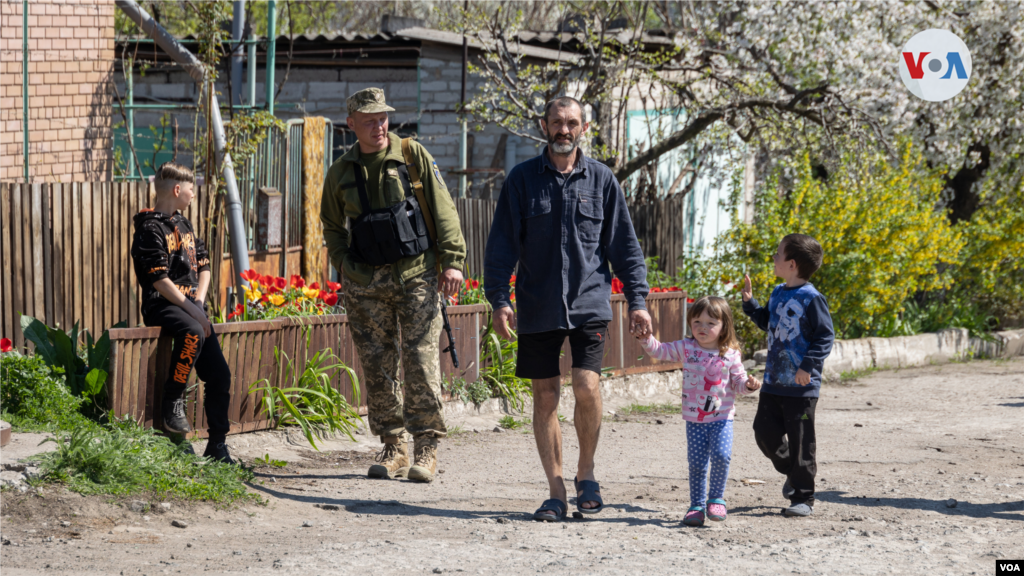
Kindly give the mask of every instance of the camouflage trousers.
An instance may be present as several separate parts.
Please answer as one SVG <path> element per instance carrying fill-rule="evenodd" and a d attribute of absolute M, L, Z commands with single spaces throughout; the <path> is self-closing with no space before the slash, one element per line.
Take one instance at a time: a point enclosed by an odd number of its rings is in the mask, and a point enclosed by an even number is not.
<path fill-rule="evenodd" d="M 369 285 L 361 286 L 353 282 L 346 282 L 346 306 L 350 329 L 363 372 L 363 386 L 367 399 L 370 432 L 382 438 L 398 436 L 407 431 L 414 436 L 442 438 L 447 434 L 441 399 L 439 345 L 442 326 L 436 271 L 430 270 L 402 285 L 392 279 L 391 266 L 381 266 L 374 271 Z M 404 379 L 399 380 L 399 365 L 404 371 Z"/>

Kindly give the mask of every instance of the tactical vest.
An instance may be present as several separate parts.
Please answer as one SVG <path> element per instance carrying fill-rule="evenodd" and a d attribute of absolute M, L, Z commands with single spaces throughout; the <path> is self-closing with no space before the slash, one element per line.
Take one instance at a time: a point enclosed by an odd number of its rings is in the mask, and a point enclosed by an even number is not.
<path fill-rule="evenodd" d="M 366 181 L 360 166 L 355 166 L 356 183 L 360 201 L 363 209 L 361 215 L 352 222 L 350 256 L 354 262 L 375 266 L 392 264 L 403 258 L 421 254 L 433 246 L 432 235 L 428 230 L 423 209 L 414 192 L 414 186 L 406 164 L 400 164 L 397 169 L 405 195 L 403 201 L 382 209 L 371 209 L 366 187 Z"/>

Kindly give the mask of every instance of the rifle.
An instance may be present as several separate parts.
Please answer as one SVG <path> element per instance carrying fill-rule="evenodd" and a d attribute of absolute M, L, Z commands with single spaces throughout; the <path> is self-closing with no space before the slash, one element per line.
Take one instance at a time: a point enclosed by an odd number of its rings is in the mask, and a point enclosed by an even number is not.
<path fill-rule="evenodd" d="M 447 310 L 446 297 L 443 293 L 441 296 L 441 311 L 443 319 L 443 326 L 448 338 L 448 347 L 441 352 L 443 353 L 450 352 L 454 367 L 459 368 L 459 360 L 457 354 L 455 341 L 452 334 L 452 331 Z"/>

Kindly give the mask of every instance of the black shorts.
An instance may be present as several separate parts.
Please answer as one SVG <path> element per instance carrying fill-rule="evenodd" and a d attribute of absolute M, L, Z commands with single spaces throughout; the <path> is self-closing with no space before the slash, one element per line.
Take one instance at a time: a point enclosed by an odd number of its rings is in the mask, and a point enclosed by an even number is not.
<path fill-rule="evenodd" d="M 559 361 L 560 354 L 565 338 L 569 338 L 572 362 L 572 367 L 600 373 L 603 359 L 605 339 L 607 335 L 608 321 L 592 321 L 571 330 L 564 329 L 528 334 L 519 334 L 518 339 L 518 354 L 516 370 L 516 377 L 528 379 L 544 379 L 560 376 Z"/>

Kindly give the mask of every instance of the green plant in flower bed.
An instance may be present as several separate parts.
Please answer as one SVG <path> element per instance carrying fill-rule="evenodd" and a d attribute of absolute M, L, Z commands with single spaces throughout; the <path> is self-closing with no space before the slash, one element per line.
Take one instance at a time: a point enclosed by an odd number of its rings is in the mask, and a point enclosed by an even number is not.
<path fill-rule="evenodd" d="M 15 351 L 0 354 L 0 405 L 3 411 L 3 418 L 19 431 L 48 431 L 96 425 L 79 412 L 86 398 L 71 394 L 65 384 L 64 369 L 58 366 L 48 366 L 41 356 L 25 356 Z"/>
<path fill-rule="evenodd" d="M 143 428 L 129 418 L 100 427 L 79 427 L 67 434 L 60 433 L 46 442 L 56 442 L 57 450 L 36 457 L 43 475 L 42 481 L 57 481 L 78 493 L 124 495 L 147 492 L 196 500 L 206 500 L 224 503 L 255 497 L 247 492 L 245 483 L 253 479 L 252 472 L 241 467 L 214 462 L 190 453 L 153 430 Z"/>
<path fill-rule="evenodd" d="M 284 363 L 284 376 L 289 385 L 279 388 L 272 385 L 265 378 L 250 385 L 250 394 L 257 392 L 262 393 L 262 412 L 272 419 L 275 429 L 282 425 L 298 425 L 311 445 L 318 450 L 315 441 L 337 433 L 343 433 L 354 440 L 352 432 L 361 421 L 357 411 L 331 383 L 337 370 L 347 373 L 351 381 L 357 406 L 360 398 L 358 379 L 353 370 L 338 360 L 330 349 L 320 350 L 301 364 L 289 359 L 285 353 L 275 349 L 275 360 L 279 366 Z M 307 351 L 309 344 L 309 331 L 307 330 Z"/>
<path fill-rule="evenodd" d="M 489 304 L 484 295 L 483 285 L 481 280 L 470 277 L 465 279 L 463 285 L 455 296 L 449 298 L 450 304 L 455 305 Z"/>

